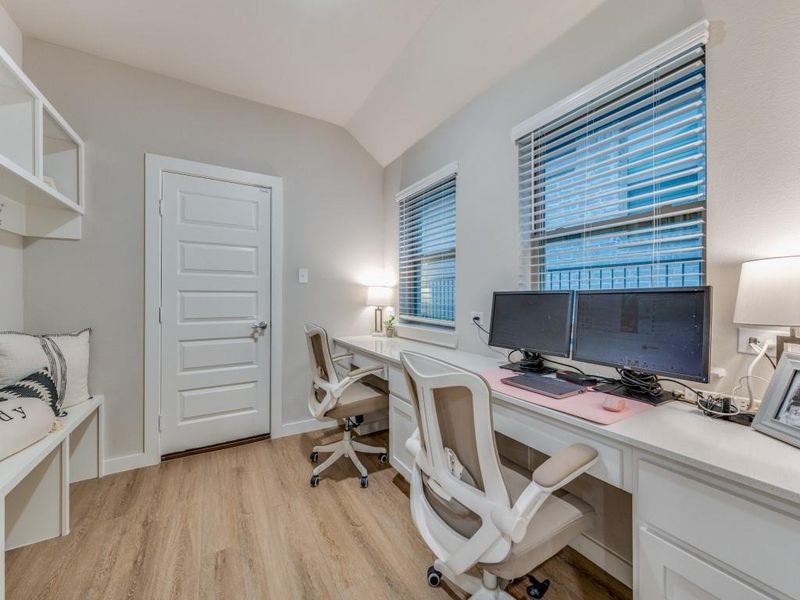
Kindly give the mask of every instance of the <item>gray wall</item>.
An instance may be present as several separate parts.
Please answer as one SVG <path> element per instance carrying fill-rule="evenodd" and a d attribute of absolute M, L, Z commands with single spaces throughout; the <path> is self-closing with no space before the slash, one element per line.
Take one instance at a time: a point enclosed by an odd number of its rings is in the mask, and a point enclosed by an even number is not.
<path fill-rule="evenodd" d="M 21 236 L 0 230 L 0 330 L 18 330 L 23 328 L 23 246 Z M 20 31 L 3 7 L 0 4 L 0 47 L 7 51 L 15 62 L 22 64 L 22 36 Z"/>
<path fill-rule="evenodd" d="M 25 40 L 25 71 L 86 142 L 88 197 L 83 239 L 79 242 L 41 240 L 26 242 L 24 253 L 25 327 L 32 332 L 72 330 L 88 326 L 94 327 L 90 384 L 92 392 L 105 394 L 108 402 L 108 456 L 117 457 L 142 452 L 143 424 L 144 153 L 151 152 L 283 177 L 285 192 L 285 247 L 284 316 L 283 383 L 283 410 L 285 423 L 308 419 L 306 400 L 308 375 L 302 325 L 309 318 L 329 326 L 333 333 L 368 332 L 369 315 L 359 277 L 383 265 L 381 168 L 343 128 L 285 111 L 271 108 L 35 40 Z M 297 267 L 310 268 L 310 284 L 297 284 Z"/>
<path fill-rule="evenodd" d="M 461 349 L 489 353 L 470 321 L 470 311 L 478 310 L 489 316 L 492 290 L 517 288 L 518 224 L 514 145 L 510 139 L 510 128 L 704 17 L 711 21 L 711 37 L 708 49 L 708 283 L 714 286 L 714 310 L 712 364 L 729 370 L 725 380 L 712 381 L 712 386 L 729 392 L 750 358 L 736 353 L 736 330 L 732 320 L 740 263 L 743 259 L 800 253 L 800 240 L 796 225 L 800 220 L 800 60 L 800 4 L 794 0 L 749 1 L 745 0 L 609 0 L 559 40 L 461 110 L 384 170 L 384 200 L 386 208 L 386 267 L 397 271 L 397 210 L 394 193 L 452 161 L 459 161 L 457 208 L 457 325 Z"/>

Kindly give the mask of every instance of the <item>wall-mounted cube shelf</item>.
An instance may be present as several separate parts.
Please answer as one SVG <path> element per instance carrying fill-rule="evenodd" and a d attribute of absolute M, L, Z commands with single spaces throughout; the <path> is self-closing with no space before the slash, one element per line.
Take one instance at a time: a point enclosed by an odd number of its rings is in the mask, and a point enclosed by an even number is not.
<path fill-rule="evenodd" d="M 81 139 L 2 48 L 0 48 L 0 228 L 23 236 L 72 239 L 80 239 L 84 204 L 84 145 Z"/>

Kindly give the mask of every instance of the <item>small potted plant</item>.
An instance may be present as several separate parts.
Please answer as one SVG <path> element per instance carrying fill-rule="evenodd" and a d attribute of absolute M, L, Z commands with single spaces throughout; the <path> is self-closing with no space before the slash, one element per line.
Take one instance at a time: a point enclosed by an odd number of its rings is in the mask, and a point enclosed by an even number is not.
<path fill-rule="evenodd" d="M 392 314 L 384 323 L 386 337 L 393 337 L 395 332 L 395 326 L 396 316 Z"/>

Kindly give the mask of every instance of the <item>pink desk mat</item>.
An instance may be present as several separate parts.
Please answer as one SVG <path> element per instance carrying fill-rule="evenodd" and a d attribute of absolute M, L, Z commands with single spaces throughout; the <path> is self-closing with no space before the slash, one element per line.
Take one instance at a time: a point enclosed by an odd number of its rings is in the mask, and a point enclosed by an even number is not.
<path fill-rule="evenodd" d="M 610 395 L 599 392 L 587 392 L 561 399 L 557 399 L 518 388 L 502 383 L 502 379 L 514 376 L 516 374 L 506 369 L 497 368 L 482 372 L 481 376 L 487 380 L 493 390 L 515 398 L 603 425 L 610 425 L 634 415 L 656 408 L 651 405 L 626 398 L 626 406 L 621 412 L 614 412 L 606 410 L 602 407 L 604 400 Z"/>

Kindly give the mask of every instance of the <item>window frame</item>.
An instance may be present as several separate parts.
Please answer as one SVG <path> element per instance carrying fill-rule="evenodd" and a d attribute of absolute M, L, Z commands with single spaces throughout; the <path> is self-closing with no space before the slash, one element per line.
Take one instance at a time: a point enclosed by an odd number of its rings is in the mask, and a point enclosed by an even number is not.
<path fill-rule="evenodd" d="M 528 136 L 534 136 L 537 131 L 561 120 L 565 123 L 569 122 L 571 114 L 595 102 L 607 94 L 634 81 L 668 61 L 698 46 L 705 46 L 708 41 L 708 21 L 701 20 L 662 43 L 512 128 L 510 137 L 516 146 Z M 542 239 L 535 236 L 537 230 L 541 232 L 545 226 L 543 203 L 538 203 L 531 197 L 530 212 L 523 217 L 521 187 L 522 167 L 528 164 L 520 161 L 520 150 L 515 153 L 515 166 L 520 216 L 520 236 L 519 279 L 521 288 L 532 289 L 534 282 L 541 282 L 541 288 L 545 289 L 545 256 Z M 706 176 L 704 184 L 705 195 L 702 201 L 679 205 L 655 207 L 647 219 L 661 222 L 671 216 L 677 216 L 688 211 L 699 212 L 698 205 L 706 205 L 708 181 Z M 615 220 L 621 225 L 631 223 L 633 219 L 628 214 L 591 223 L 593 229 L 607 229 L 611 232 Z M 578 224 L 558 231 L 553 239 L 568 239 L 569 235 L 585 232 L 585 225 Z M 529 159 L 531 177 L 530 186 L 537 182 L 534 176 L 537 158 L 535 142 L 531 138 Z M 542 258 L 538 275 L 533 272 L 530 258 L 526 259 L 523 251 L 532 254 L 538 250 Z M 706 225 L 702 225 L 703 246 L 700 261 L 702 265 L 706 264 L 707 245 L 705 241 Z M 619 268 L 626 268 L 622 263 Z M 578 289 L 583 289 L 579 282 Z"/>
<path fill-rule="evenodd" d="M 458 162 L 452 162 L 400 191 L 395 196 L 399 211 L 398 224 L 398 271 L 399 275 L 398 288 L 398 302 L 397 313 L 400 327 L 426 328 L 434 334 L 439 331 L 450 333 L 454 332 L 456 327 L 456 276 L 457 254 L 456 223 L 457 213 L 456 209 L 458 182 Z M 454 181 L 453 234 L 454 240 L 452 253 L 453 267 L 453 291 L 452 320 L 443 320 L 414 315 L 403 315 L 401 309 L 401 299 L 404 293 L 404 282 L 402 270 L 403 252 L 403 225 L 402 206 L 404 202 L 409 201 L 422 195 L 451 179 Z M 417 254 L 424 259 L 424 253 Z M 442 254 L 438 250 L 436 254 Z"/>

